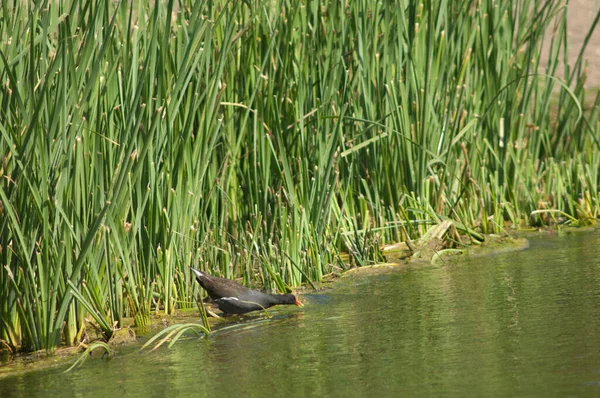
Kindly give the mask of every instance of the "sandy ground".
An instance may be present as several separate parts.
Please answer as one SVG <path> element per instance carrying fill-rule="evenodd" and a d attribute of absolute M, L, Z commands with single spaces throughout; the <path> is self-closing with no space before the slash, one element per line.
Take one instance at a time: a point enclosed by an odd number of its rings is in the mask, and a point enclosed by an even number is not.
<path fill-rule="evenodd" d="M 600 7 L 600 0 L 569 0 L 567 19 L 569 39 L 569 62 L 572 66 L 576 60 L 582 44 L 591 27 L 594 19 Z M 596 27 L 584 54 L 584 59 L 588 61 L 587 65 L 588 77 L 586 84 L 587 87 L 600 87 L 600 22 Z"/>

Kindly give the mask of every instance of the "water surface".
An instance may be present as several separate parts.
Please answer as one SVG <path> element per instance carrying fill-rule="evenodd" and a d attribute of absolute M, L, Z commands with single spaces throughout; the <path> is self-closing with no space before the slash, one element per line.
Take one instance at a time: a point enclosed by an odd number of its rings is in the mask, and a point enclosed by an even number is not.
<path fill-rule="evenodd" d="M 529 250 L 467 260 L 458 264 L 413 267 L 383 275 L 346 278 L 334 290 L 304 296 L 308 304 L 303 309 L 287 308 L 272 312 L 273 319 L 248 318 L 236 328 L 220 331 L 207 338 L 189 338 L 179 341 L 172 349 L 162 348 L 152 353 L 123 348 L 113 360 L 90 359 L 82 367 L 67 374 L 61 374 L 67 365 L 0 379 L 0 396 L 85 396 L 196 396 L 200 397 L 239 396 L 430 396 L 600 396 L 600 232 L 549 238 L 533 238 Z"/>

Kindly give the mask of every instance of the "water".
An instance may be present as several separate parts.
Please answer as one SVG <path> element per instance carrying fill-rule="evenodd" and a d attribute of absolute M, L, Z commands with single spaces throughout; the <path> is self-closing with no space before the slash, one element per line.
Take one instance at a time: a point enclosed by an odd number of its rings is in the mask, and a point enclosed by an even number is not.
<path fill-rule="evenodd" d="M 345 279 L 335 290 L 304 296 L 308 304 L 303 309 L 289 308 L 273 311 L 273 319 L 251 318 L 234 329 L 223 330 L 206 339 L 188 338 L 180 341 L 171 349 L 139 353 L 131 348 L 121 350 L 116 358 L 108 361 L 93 358 L 69 374 L 60 374 L 68 365 L 0 379 L 0 397 L 65 396 L 103 397 L 118 396 L 250 396 L 482 396 L 600 396 L 600 232 L 555 238 L 534 238 L 529 250 L 470 260 L 454 265 L 414 267 L 384 275 Z"/>

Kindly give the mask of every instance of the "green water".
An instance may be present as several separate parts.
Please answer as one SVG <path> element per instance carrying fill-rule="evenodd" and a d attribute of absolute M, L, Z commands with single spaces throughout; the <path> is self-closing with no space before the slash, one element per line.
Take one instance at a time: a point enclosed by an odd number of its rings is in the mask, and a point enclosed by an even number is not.
<path fill-rule="evenodd" d="M 80 368 L 68 374 L 61 374 L 65 365 L 0 380 L 0 397 L 65 396 L 99 397 L 154 396 L 260 397 L 301 396 L 500 396 L 600 396 L 600 232 L 555 238 L 534 238 L 529 250 L 470 260 L 454 265 L 415 267 L 384 275 L 347 279 L 334 290 L 304 296 L 307 305 L 302 309 L 288 308 L 273 312 L 273 319 L 250 318 L 236 328 L 218 332 L 208 338 L 180 340 L 172 349 L 163 348 L 153 353 L 123 349 L 113 360 L 90 359 Z"/>

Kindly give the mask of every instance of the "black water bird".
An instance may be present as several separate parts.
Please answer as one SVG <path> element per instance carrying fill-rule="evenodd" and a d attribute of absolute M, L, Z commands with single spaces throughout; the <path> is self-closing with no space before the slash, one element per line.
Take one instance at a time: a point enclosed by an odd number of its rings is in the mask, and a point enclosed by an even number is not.
<path fill-rule="evenodd" d="M 227 314 L 242 314 L 253 311 L 265 309 L 279 304 L 288 305 L 296 305 L 303 308 L 303 304 L 292 294 L 269 294 L 250 289 L 239 284 L 232 280 L 213 276 L 190 267 L 197 280 L 220 310 Z"/>

